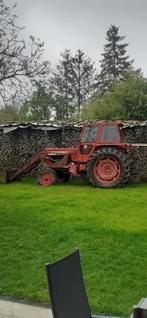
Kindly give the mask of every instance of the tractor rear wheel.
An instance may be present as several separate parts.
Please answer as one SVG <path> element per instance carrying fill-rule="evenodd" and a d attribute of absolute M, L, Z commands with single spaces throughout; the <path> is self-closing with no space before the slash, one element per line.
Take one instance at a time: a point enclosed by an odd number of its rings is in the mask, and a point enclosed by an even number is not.
<path fill-rule="evenodd" d="M 122 150 L 118 149 L 114 147 L 103 147 L 96 151 L 93 155 L 88 163 L 87 172 L 89 178 L 94 187 L 110 188 L 122 186 L 126 184 L 129 178 L 130 174 L 130 162 L 128 154 Z"/>
<path fill-rule="evenodd" d="M 57 183 L 57 176 L 55 170 L 54 170 L 50 168 L 46 168 L 42 167 L 39 169 L 38 180 L 38 184 L 46 186 L 49 186 L 54 184 Z"/>

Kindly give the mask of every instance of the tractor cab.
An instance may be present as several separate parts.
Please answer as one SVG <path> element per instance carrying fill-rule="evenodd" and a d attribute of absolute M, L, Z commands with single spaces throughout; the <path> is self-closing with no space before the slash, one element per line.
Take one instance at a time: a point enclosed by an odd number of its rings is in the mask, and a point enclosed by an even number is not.
<path fill-rule="evenodd" d="M 114 122 L 96 122 L 83 127 L 80 137 L 78 148 L 79 148 L 79 159 L 80 161 L 84 161 L 88 160 L 89 156 L 92 153 L 96 150 L 96 148 L 106 145 L 117 145 L 121 143 L 120 138 L 120 129 L 118 124 Z"/>
<path fill-rule="evenodd" d="M 128 149 L 130 145 L 125 143 L 121 136 L 120 130 L 121 124 L 117 122 L 97 122 L 88 124 L 83 128 L 80 136 L 80 140 L 78 146 L 78 155 L 79 171 L 86 171 L 88 177 L 91 182 L 94 186 L 105 187 L 114 187 L 126 183 L 129 177 L 130 173 L 129 158 L 128 153 Z"/>
<path fill-rule="evenodd" d="M 86 125 L 88 126 L 83 127 L 80 137 L 80 143 L 95 143 L 100 144 L 104 142 L 109 143 L 119 142 L 120 144 L 120 131 L 119 126 L 117 123 L 113 122 L 99 122 L 101 123 L 92 124 Z"/>
<path fill-rule="evenodd" d="M 80 143 L 85 143 L 89 142 L 92 143 L 97 141 L 98 137 L 99 126 L 98 125 L 96 126 L 88 126 L 83 128 L 82 133 L 80 137 Z"/>

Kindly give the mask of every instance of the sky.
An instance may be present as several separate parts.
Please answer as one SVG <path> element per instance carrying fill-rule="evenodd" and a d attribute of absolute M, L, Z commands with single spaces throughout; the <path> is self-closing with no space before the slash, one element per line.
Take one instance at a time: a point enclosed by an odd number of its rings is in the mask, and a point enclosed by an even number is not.
<path fill-rule="evenodd" d="M 17 0 L 18 5 L 16 11 L 18 18 L 19 25 L 23 25 L 26 27 L 22 35 L 27 40 L 29 35 L 31 34 L 45 43 L 45 47 L 44 58 L 50 60 L 53 66 L 57 63 L 60 57 L 60 52 L 63 52 L 65 48 L 70 49 L 74 52 L 78 49 L 82 49 L 87 56 L 91 57 L 94 62 L 95 60 L 98 71 L 100 65 L 99 63 L 105 42 L 106 32 L 112 23 L 120 27 L 119 31 L 120 35 L 126 35 L 125 42 L 129 43 L 128 50 L 131 59 L 135 59 L 134 66 L 136 68 L 141 68 L 144 75 L 147 76 L 147 41 L 146 37 L 147 33 L 147 0 Z"/>

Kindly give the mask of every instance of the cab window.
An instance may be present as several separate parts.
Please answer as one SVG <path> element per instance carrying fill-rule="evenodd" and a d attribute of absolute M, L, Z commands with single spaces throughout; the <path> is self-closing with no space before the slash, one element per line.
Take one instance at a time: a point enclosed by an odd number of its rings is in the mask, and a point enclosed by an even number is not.
<path fill-rule="evenodd" d="M 98 133 L 98 126 L 92 127 L 88 126 L 90 127 L 85 127 L 85 129 L 84 130 L 81 138 L 81 142 L 96 142 Z"/>
<path fill-rule="evenodd" d="M 101 141 L 116 141 L 118 140 L 118 136 L 117 129 L 116 127 L 112 125 L 113 126 L 108 125 L 110 126 L 103 126 L 102 130 Z"/>

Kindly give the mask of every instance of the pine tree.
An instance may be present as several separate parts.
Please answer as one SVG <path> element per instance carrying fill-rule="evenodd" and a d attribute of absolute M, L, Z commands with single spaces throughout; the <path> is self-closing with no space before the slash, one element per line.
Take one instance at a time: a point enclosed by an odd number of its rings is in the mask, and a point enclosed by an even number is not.
<path fill-rule="evenodd" d="M 90 96 L 90 94 L 92 90 L 94 82 L 94 72 L 95 74 L 94 64 L 89 57 L 86 56 L 82 50 L 78 49 L 75 55 L 72 59 L 71 68 L 71 73 L 72 87 L 74 94 L 74 99 L 76 106 L 77 104 L 77 109 L 78 117 L 80 117 L 80 111 L 82 103 L 85 103 Z"/>
<path fill-rule="evenodd" d="M 120 36 L 119 33 L 119 27 L 114 26 L 116 25 L 111 25 L 106 34 L 106 39 L 107 43 L 104 46 L 104 53 L 102 53 L 102 59 L 100 60 L 101 66 L 101 71 L 98 77 L 98 88 L 102 93 L 109 89 L 113 80 L 121 80 L 123 77 L 123 72 L 126 70 L 131 70 L 132 66 L 133 60 L 129 60 L 129 56 L 127 55 L 127 51 L 128 43 L 122 43 L 126 36 Z"/>
<path fill-rule="evenodd" d="M 93 64 L 91 61 L 91 59 L 86 56 L 83 51 L 77 50 L 76 54 L 74 55 L 71 54 L 71 51 L 66 49 L 61 55 L 62 58 L 56 68 L 56 70 L 53 75 L 52 82 L 52 88 L 55 93 L 55 102 L 56 100 L 55 107 L 56 115 L 57 119 L 59 114 L 60 118 L 62 116 L 67 119 L 71 117 L 76 112 L 80 118 L 80 111 L 82 103 L 86 102 L 88 98 L 92 89 L 94 80 L 94 72 L 95 72 Z M 62 110 L 59 110 L 59 101 L 61 101 Z"/>
<path fill-rule="evenodd" d="M 70 50 L 66 50 L 62 53 L 61 54 L 61 59 L 56 67 L 56 69 L 52 77 L 52 88 L 54 92 L 55 96 L 55 104 L 54 106 L 56 114 L 56 118 L 64 119 L 64 118 L 68 119 L 71 115 L 73 111 L 73 107 L 72 103 L 73 99 L 72 87 L 71 78 L 70 71 L 71 73 L 71 59 L 72 59 Z M 61 103 L 61 109 L 58 108 L 60 108 L 59 104 L 59 100 Z"/>
<path fill-rule="evenodd" d="M 28 105 L 29 115 L 30 113 L 30 119 L 39 121 L 42 120 L 49 120 L 51 116 L 51 111 L 53 107 L 54 103 L 53 96 L 52 98 L 52 93 L 47 91 L 46 87 L 40 82 L 36 82 L 36 92 L 35 90 L 30 101 L 26 102 L 26 105 Z"/>

